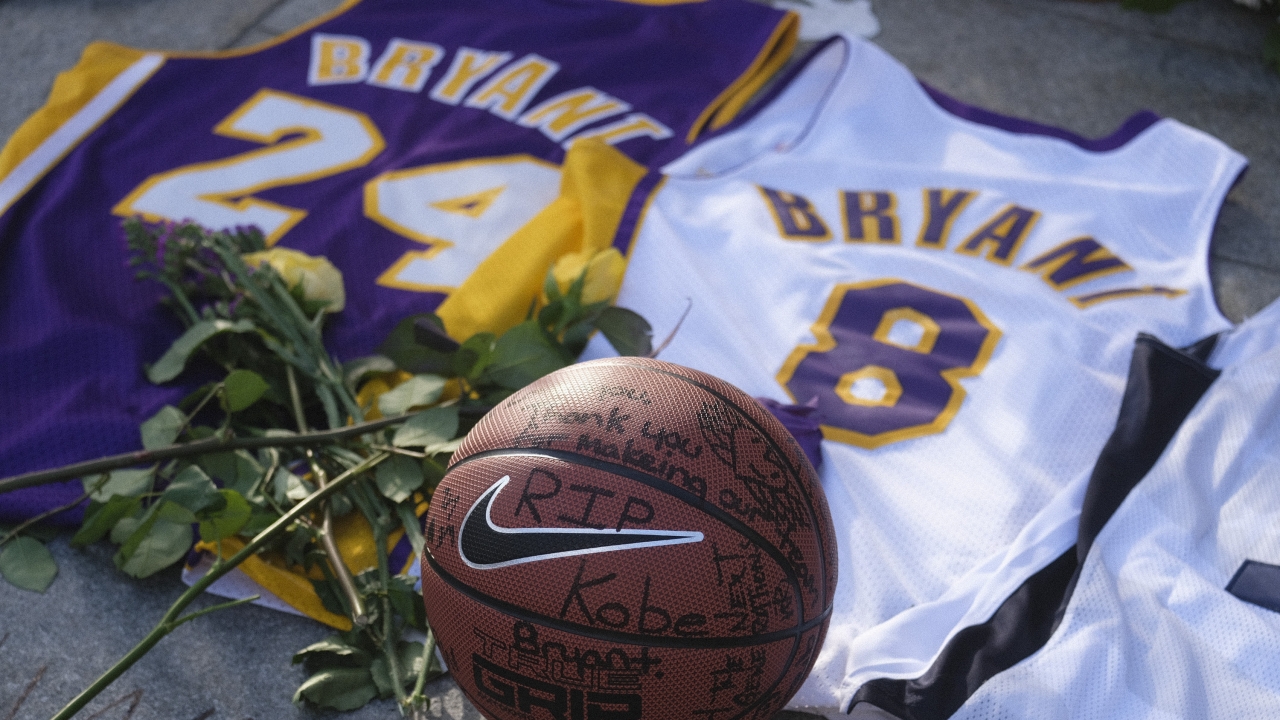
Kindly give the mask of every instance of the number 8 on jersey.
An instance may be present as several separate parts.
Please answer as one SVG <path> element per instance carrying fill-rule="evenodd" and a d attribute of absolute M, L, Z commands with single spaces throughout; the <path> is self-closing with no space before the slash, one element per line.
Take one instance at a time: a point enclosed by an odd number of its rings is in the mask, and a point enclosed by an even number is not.
<path fill-rule="evenodd" d="M 966 394 L 958 379 L 980 374 L 1002 334 L 971 301 L 895 279 L 837 285 L 812 330 L 818 343 L 795 348 L 776 377 L 796 402 L 805 403 L 816 397 L 826 438 L 874 449 L 897 441 L 942 432 L 954 416 Z"/>

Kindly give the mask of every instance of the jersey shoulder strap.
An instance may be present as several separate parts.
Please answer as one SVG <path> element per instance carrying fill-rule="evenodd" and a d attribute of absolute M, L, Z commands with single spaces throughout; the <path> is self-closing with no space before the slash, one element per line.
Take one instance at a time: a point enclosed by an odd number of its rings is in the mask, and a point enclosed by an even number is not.
<path fill-rule="evenodd" d="M 0 215 L 8 210 L 9 206 L 77 144 L 104 121 L 137 90 L 170 58 L 228 58 L 251 54 L 282 43 L 349 10 L 362 0 L 345 0 L 338 8 L 279 36 L 253 46 L 228 50 L 176 52 L 143 50 L 103 41 L 91 43 L 86 47 L 76 65 L 56 77 L 46 102 L 22 123 L 0 151 Z"/>
<path fill-rule="evenodd" d="M 77 141 L 95 127 L 163 63 L 163 56 L 107 42 L 95 42 L 86 47 L 76 65 L 56 77 L 47 101 L 22 124 L 0 151 L 0 178 L 5 184 L 21 165 L 49 143 L 52 137 L 61 130 L 74 136 L 61 138 L 59 157 Z M 7 203 L 0 203 L 0 208 L 7 207 Z"/>

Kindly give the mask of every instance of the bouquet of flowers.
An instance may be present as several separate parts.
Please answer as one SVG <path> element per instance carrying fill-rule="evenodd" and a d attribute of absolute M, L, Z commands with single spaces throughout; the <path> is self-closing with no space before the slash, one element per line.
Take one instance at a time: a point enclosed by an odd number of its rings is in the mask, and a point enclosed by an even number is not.
<path fill-rule="evenodd" d="M 597 330 L 622 354 L 650 354 L 650 327 L 638 314 L 612 306 L 625 263 L 615 249 L 592 255 L 567 254 L 551 270 L 525 321 L 499 335 L 484 332 L 457 343 L 431 313 L 406 318 L 391 332 L 378 355 L 339 362 L 321 340 L 325 318 L 346 305 L 341 273 L 325 259 L 265 245 L 262 233 L 250 227 L 215 233 L 190 223 L 150 223 L 130 218 L 123 227 L 138 276 L 160 283 L 186 331 L 145 372 L 153 383 L 168 383 L 184 375 L 205 380 L 176 405 L 164 407 L 140 425 L 142 451 L 0 480 L 0 492 L 81 477 L 88 508 L 72 545 L 114 542 L 116 567 L 133 577 L 146 577 L 183 560 L 193 545 L 214 559 L 140 643 L 56 716 L 69 718 L 167 634 L 191 619 L 256 599 L 248 597 L 183 614 L 194 598 L 231 570 L 249 561 L 306 577 L 330 624 L 345 630 L 298 652 L 293 662 L 306 664 L 307 676 L 293 699 L 339 710 L 356 709 L 376 697 L 395 698 L 403 714 L 425 717 L 424 682 L 440 672 L 415 579 L 392 564 L 392 548 L 403 542 L 420 554 L 424 543 L 419 522 L 460 438 L 488 409 L 519 388 L 574 361 Z M 56 564 L 39 540 L 38 521 L 67 508 L 57 508 L 0 535 L 0 574 L 17 586 L 42 592 L 57 574 Z M 363 568 L 339 547 L 352 535 L 373 540 Z"/>

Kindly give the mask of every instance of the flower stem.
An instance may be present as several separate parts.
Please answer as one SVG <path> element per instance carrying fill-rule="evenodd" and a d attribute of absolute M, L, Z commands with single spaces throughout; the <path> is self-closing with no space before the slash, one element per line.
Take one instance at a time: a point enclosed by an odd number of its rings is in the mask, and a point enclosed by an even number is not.
<path fill-rule="evenodd" d="M 411 414 L 388 418 L 383 418 L 333 430 L 317 431 L 299 435 L 234 438 L 227 439 L 215 436 L 189 443 L 174 445 L 154 450 L 140 450 L 78 463 L 52 469 L 32 472 L 0 479 L 0 494 L 19 489 L 96 474 L 146 463 L 218 452 L 271 447 L 306 447 L 326 444 L 379 430 L 405 421 Z"/>
<path fill-rule="evenodd" d="M 428 626 L 423 648 L 422 666 L 418 674 L 413 690 L 406 701 L 412 720 L 425 720 L 426 712 L 429 708 L 430 702 L 424 693 L 426 679 L 435 660 L 435 653 L 436 641 L 433 631 Z"/>
<path fill-rule="evenodd" d="M 332 494 L 363 473 L 391 456 L 387 453 L 377 453 L 333 479 L 327 486 L 316 491 L 293 507 L 290 511 L 257 535 L 236 554 L 224 561 L 218 559 L 207 573 L 193 584 L 178 598 L 151 632 L 127 654 L 56 714 L 52 720 L 68 720 L 144 655 L 164 637 L 185 622 L 214 608 L 210 608 L 184 617 L 180 614 L 197 597 L 218 579 L 236 567 L 292 524 L 319 506 Z M 226 603 L 221 607 L 228 607 L 237 603 Z"/>

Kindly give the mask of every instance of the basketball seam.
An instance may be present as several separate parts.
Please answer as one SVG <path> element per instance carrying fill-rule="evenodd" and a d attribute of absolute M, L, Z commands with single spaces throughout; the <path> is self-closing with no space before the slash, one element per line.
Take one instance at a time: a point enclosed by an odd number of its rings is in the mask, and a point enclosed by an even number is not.
<path fill-rule="evenodd" d="M 696 386 L 713 395 L 734 408 L 752 424 L 778 453 L 798 481 L 802 476 L 792 464 L 790 459 L 764 429 L 745 409 L 717 390 L 699 381 L 680 374 L 638 363 L 628 362 L 621 358 L 614 358 L 598 364 L 619 366 L 649 371 L 669 376 Z M 826 602 L 827 592 L 827 565 L 825 555 L 825 542 L 820 531 L 815 533 L 818 546 L 818 561 L 821 566 L 820 581 L 823 587 L 821 595 L 827 610 L 831 609 L 832 602 Z M 811 520 L 816 528 L 821 528 L 812 499 L 806 491 L 803 482 L 796 482 L 804 498 Z"/>
<path fill-rule="evenodd" d="M 544 449 L 528 449 L 510 448 L 484 451 L 470 455 L 454 466 L 458 467 L 476 459 L 492 457 L 533 456 L 542 456 L 581 466 L 589 467 L 631 479 L 677 499 L 719 521 L 749 540 L 766 552 L 786 576 L 798 606 L 799 619 L 798 627 L 806 622 L 803 594 L 798 577 L 793 573 L 781 551 L 753 528 L 707 500 L 673 483 L 629 467 L 567 451 Z"/>
<path fill-rule="evenodd" d="M 810 630 L 822 624 L 830 615 L 830 608 L 805 623 L 783 630 L 751 636 L 708 638 L 672 638 L 667 636 L 633 633 L 586 626 L 536 613 L 489 595 L 467 585 L 440 566 L 428 548 L 424 551 L 424 557 L 438 577 L 455 590 L 485 606 L 514 618 L 581 636 L 627 644 L 674 649 L 717 649 L 758 646 L 789 639 L 794 640 Z"/>

